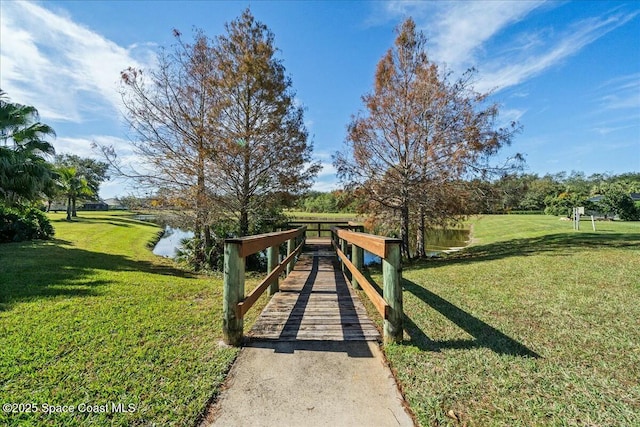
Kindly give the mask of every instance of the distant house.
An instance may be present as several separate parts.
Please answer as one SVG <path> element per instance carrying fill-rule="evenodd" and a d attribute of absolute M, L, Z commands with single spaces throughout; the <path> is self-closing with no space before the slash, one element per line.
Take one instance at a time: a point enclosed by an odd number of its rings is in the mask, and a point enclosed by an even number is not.
<path fill-rule="evenodd" d="M 102 201 L 98 201 L 100 202 L 93 202 L 85 203 L 82 205 L 81 210 L 90 211 L 106 211 L 109 209 L 109 205 Z"/>
<path fill-rule="evenodd" d="M 602 195 L 597 195 L 587 200 L 590 202 L 597 203 L 601 201 L 604 196 Z M 640 202 L 640 193 L 630 193 L 629 195 L 634 202 Z"/>
<path fill-rule="evenodd" d="M 110 198 L 103 201 L 108 205 L 108 209 L 111 210 L 127 210 L 126 206 L 122 205 L 120 201 L 116 198 Z"/>
<path fill-rule="evenodd" d="M 610 213 L 604 213 L 597 210 L 590 210 L 586 212 L 588 215 L 592 215 L 595 217 L 605 217 L 603 218 L 612 217 L 618 217 Z M 590 198 L 588 201 L 594 203 L 599 203 L 603 199 L 604 195 L 598 195 Z M 640 193 L 630 193 L 629 195 L 634 202 L 640 202 Z"/>

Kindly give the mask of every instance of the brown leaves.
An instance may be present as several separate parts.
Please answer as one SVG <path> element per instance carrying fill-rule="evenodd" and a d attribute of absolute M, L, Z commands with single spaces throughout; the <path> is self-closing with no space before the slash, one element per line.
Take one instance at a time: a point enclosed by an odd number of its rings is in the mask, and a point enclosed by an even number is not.
<path fill-rule="evenodd" d="M 347 151 L 337 154 L 334 162 L 343 183 L 352 187 L 361 187 L 374 203 L 390 212 L 388 216 L 396 216 L 395 224 L 390 224 L 390 228 L 400 228 L 404 244 L 404 253 L 408 253 L 409 221 L 426 219 L 419 212 L 428 212 L 427 222 L 444 223 L 464 211 L 464 197 L 456 197 L 458 186 L 453 184 L 471 175 L 492 169 L 487 159 L 510 141 L 517 129 L 513 127 L 507 130 L 493 128 L 499 112 L 496 104 L 486 105 L 486 94 L 477 94 L 471 85 L 474 71 L 471 70 L 456 81 L 450 81 L 450 73 L 440 71 L 438 66 L 427 59 L 425 35 L 416 31 L 414 22 L 409 18 L 397 30 L 397 37 L 393 47 L 381 59 L 376 68 L 374 91 L 361 97 L 367 113 L 353 118 L 347 133 Z M 448 193 L 443 196 L 445 187 Z"/>

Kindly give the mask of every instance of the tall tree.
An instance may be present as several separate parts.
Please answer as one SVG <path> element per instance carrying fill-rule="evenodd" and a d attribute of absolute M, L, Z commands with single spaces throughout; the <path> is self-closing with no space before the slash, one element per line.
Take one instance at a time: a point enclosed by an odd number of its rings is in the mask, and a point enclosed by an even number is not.
<path fill-rule="evenodd" d="M 194 228 L 195 238 L 196 268 L 200 268 L 205 260 L 205 247 L 210 237 L 208 225 L 216 210 L 207 196 L 209 185 L 204 171 L 213 169 L 207 166 L 217 143 L 215 124 L 217 111 L 217 92 L 209 87 L 217 82 L 215 59 L 212 49 L 212 41 L 198 31 L 192 44 L 183 42 L 180 31 L 174 30 L 174 35 L 177 41 L 171 50 L 162 50 L 158 55 L 157 68 L 145 71 L 129 67 L 121 73 L 122 95 L 126 110 L 126 117 L 136 136 L 132 143 L 135 153 L 145 160 L 145 165 L 135 170 L 119 162 L 113 147 L 101 147 L 116 173 L 136 180 L 140 185 L 153 189 L 162 188 L 165 193 L 172 195 L 175 204 L 182 206 L 189 219 Z"/>
<path fill-rule="evenodd" d="M 85 179 L 90 192 L 84 195 L 86 198 L 97 199 L 101 183 L 109 179 L 108 172 L 109 164 L 89 158 L 85 158 L 72 154 L 66 154 L 62 155 L 56 155 L 54 161 L 55 168 L 74 168 L 77 174 Z M 76 198 L 74 198 L 72 216 L 77 216 L 75 206 Z"/>
<path fill-rule="evenodd" d="M 251 230 L 251 224 L 257 224 L 284 200 L 307 189 L 320 166 L 311 162 L 311 149 L 303 120 L 303 109 L 294 102 L 295 95 L 281 61 L 275 57 L 274 36 L 265 25 L 256 21 L 247 9 L 238 19 L 226 25 L 227 34 L 213 40 L 198 31 L 193 44 L 184 43 L 179 32 L 173 31 L 178 41 L 171 52 L 163 51 L 159 54 L 157 70 L 144 71 L 130 68 L 122 72 L 123 94 L 128 120 L 137 137 L 133 144 L 136 153 L 145 159 L 147 171 L 128 171 L 117 161 L 113 147 L 102 147 L 115 171 L 173 196 L 173 202 L 187 212 L 193 212 L 195 267 L 203 265 L 207 249 L 212 247 L 211 223 L 231 218 L 236 219 L 238 235 L 247 235 Z"/>
<path fill-rule="evenodd" d="M 398 29 L 394 45 L 379 62 L 376 69 L 374 91 L 361 97 L 367 113 L 355 116 L 347 129 L 346 150 L 334 156 L 334 163 L 342 182 L 348 186 L 361 188 L 375 206 L 393 213 L 399 225 L 403 256 L 410 257 L 410 226 L 413 210 L 430 206 L 431 215 L 440 215 L 439 221 L 451 216 L 451 209 L 438 209 L 437 203 L 441 203 L 444 199 L 432 196 L 443 186 L 455 189 L 454 183 L 465 177 L 490 170 L 489 160 L 504 144 L 509 144 L 518 127 L 516 123 L 504 128 L 496 128 L 499 110 L 497 105 L 488 103 L 488 94 L 477 93 L 472 86 L 473 69 L 454 82 L 427 58 L 425 36 L 417 31 L 413 19 L 407 19 Z M 426 218 L 418 215 L 420 222 Z"/>
<path fill-rule="evenodd" d="M 11 205 L 36 200 L 41 196 L 43 191 L 51 182 L 54 176 L 51 166 L 45 158 L 55 153 L 53 145 L 44 139 L 50 136 L 55 136 L 54 130 L 49 126 L 40 122 L 37 110 L 33 107 L 10 102 L 5 93 L 0 89 L 0 138 L 2 142 L 0 146 L 0 199 Z"/>
<path fill-rule="evenodd" d="M 83 176 L 79 174 L 75 167 L 62 167 L 57 170 L 59 176 L 60 190 L 63 196 L 67 198 L 67 213 L 66 220 L 71 221 L 73 214 L 76 210 L 76 202 L 78 198 L 87 197 L 92 197 L 94 194 L 88 183 L 87 179 Z"/>
<path fill-rule="evenodd" d="M 220 98 L 218 116 L 211 116 L 220 147 L 211 153 L 215 170 L 211 171 L 217 194 L 228 212 L 237 213 L 240 235 L 248 235 L 250 223 L 265 204 L 274 203 L 283 195 L 301 194 L 308 189 L 320 166 L 311 162 L 312 145 L 308 141 L 308 134 L 303 122 L 303 108 L 295 103 L 295 95 L 290 78 L 286 76 L 282 61 L 276 57 L 273 33 L 262 23 L 256 21 L 248 8 L 240 17 L 226 25 L 226 35 L 218 37 L 215 49 L 217 75 L 220 79 L 210 87 Z"/>

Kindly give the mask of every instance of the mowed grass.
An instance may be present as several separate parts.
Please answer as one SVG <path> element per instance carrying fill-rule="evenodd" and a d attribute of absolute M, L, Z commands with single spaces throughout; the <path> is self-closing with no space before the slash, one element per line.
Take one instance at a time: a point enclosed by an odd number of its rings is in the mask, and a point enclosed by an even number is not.
<path fill-rule="evenodd" d="M 596 233 L 591 230 L 591 223 L 583 222 L 580 231 L 572 231 L 572 223 L 553 216 L 485 216 L 471 220 L 474 243 L 463 251 L 438 259 L 417 262 L 404 267 L 405 338 L 404 343 L 387 347 L 385 352 L 420 426 L 640 426 L 640 223 L 598 222 Z M 372 272 L 372 277 L 381 284 L 380 273 Z M 369 306 L 372 318 L 381 319 Z"/>
<path fill-rule="evenodd" d="M 55 241 L 3 244 L 0 248 L 0 403 L 29 404 L 21 410 L 37 407 L 38 413 L 0 413 L 0 425 L 30 426 L 53 425 L 117 425 L 193 425 L 218 391 L 228 369 L 237 354 L 237 349 L 220 346 L 222 334 L 222 277 L 191 274 L 179 269 L 170 261 L 154 256 L 146 245 L 161 231 L 157 226 L 135 220 L 123 213 L 81 213 L 78 221 L 67 223 L 62 214 L 50 214 L 56 230 Z M 64 405 L 76 407 L 74 413 L 43 414 L 44 404 L 55 410 L 65 410 Z M 251 311 L 246 323 L 250 324 L 261 309 L 260 305 Z"/>
<path fill-rule="evenodd" d="M 589 222 L 583 222 L 581 231 L 572 231 L 572 223 L 545 216 L 485 216 L 472 221 L 474 242 L 471 247 L 442 259 L 424 261 L 404 267 L 405 342 L 387 347 L 385 351 L 419 424 L 425 426 L 640 426 L 640 223 L 598 222 L 594 233 Z"/>

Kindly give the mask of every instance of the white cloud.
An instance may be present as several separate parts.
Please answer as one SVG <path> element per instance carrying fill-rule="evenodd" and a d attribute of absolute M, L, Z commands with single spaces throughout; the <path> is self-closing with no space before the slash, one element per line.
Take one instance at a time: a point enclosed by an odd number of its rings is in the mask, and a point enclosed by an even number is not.
<path fill-rule="evenodd" d="M 634 74 L 621 76 L 606 82 L 602 85 L 599 91 L 601 94 L 599 98 L 600 107 L 609 110 L 633 109 L 636 113 L 640 111 L 640 74 Z"/>
<path fill-rule="evenodd" d="M 36 106 L 44 120 L 59 120 L 79 123 L 96 114 L 107 116 L 119 112 L 121 103 L 117 84 L 120 71 L 129 66 L 141 66 L 141 62 L 150 60 L 149 49 L 136 45 L 129 48 L 124 48 L 96 33 L 72 21 L 69 17 L 54 13 L 34 3 L 22 2 L 1 2 L 0 32 L 2 39 L 2 50 L 0 54 L 0 85 L 13 101 Z"/>
<path fill-rule="evenodd" d="M 591 43 L 634 18 L 637 14 L 626 15 L 618 14 L 610 16 L 586 19 L 573 24 L 561 32 L 553 31 L 548 31 L 550 40 L 533 44 L 530 49 L 518 49 L 515 53 L 491 60 L 481 66 L 483 70 L 480 83 L 475 87 L 482 92 L 497 88 L 502 89 L 519 84 L 531 78 L 560 63 L 567 58 L 577 53 Z"/>
<path fill-rule="evenodd" d="M 389 16 L 395 19 L 407 16 L 412 16 L 421 30 L 425 32 L 429 40 L 429 53 L 437 62 L 446 63 L 448 67 L 459 71 L 468 67 L 484 44 L 503 29 L 508 26 L 523 19 L 527 14 L 541 5 L 543 1 L 461 1 L 452 2 L 448 1 L 430 2 L 415 1 L 411 2 L 399 1 L 391 1 L 386 3 L 386 9 Z"/>
<path fill-rule="evenodd" d="M 386 19 L 397 19 L 412 15 L 418 27 L 428 36 L 428 53 L 435 62 L 443 64 L 455 73 L 460 73 L 472 66 L 480 70 L 475 88 L 483 92 L 517 85 L 549 69 L 609 32 L 623 25 L 635 17 L 639 12 L 626 14 L 617 12 L 576 22 L 563 24 L 564 28 L 529 28 L 513 34 L 504 45 L 491 46 L 501 32 L 509 30 L 537 9 L 557 7 L 560 3 L 551 3 L 543 1 L 479 1 L 452 2 L 388 1 L 384 11 Z"/>

